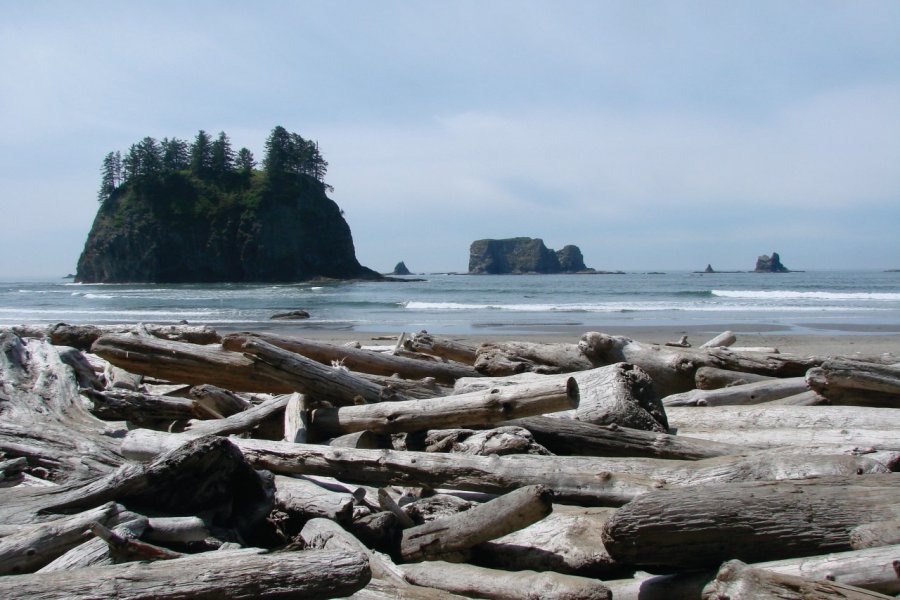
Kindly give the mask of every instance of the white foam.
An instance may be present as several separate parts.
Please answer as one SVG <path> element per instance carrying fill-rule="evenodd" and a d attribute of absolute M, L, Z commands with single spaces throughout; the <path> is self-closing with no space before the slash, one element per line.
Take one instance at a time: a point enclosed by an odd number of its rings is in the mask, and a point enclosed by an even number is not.
<path fill-rule="evenodd" d="M 818 300 L 851 301 L 869 300 L 878 301 L 900 301 L 900 293 L 864 292 L 838 292 L 816 291 L 799 291 L 783 290 L 773 291 L 751 290 L 712 290 L 712 295 L 717 297 L 743 299 L 778 300 Z"/>

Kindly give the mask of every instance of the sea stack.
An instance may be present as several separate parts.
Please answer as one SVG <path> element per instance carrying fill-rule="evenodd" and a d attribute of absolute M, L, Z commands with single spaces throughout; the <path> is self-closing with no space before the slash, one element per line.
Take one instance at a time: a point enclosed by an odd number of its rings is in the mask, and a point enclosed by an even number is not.
<path fill-rule="evenodd" d="M 404 261 L 399 261 L 395 267 L 391 275 L 400 276 L 404 276 L 412 274 L 407 267 Z"/>
<path fill-rule="evenodd" d="M 546 247 L 542 239 L 536 238 L 519 237 L 503 239 L 484 239 L 473 242 L 470 247 L 469 274 L 514 274 L 535 273 L 542 274 L 573 273 L 591 271 L 585 265 L 581 251 L 577 246 L 568 245 L 558 252 Z"/>
<path fill-rule="evenodd" d="M 758 257 L 755 268 L 755 272 L 776 273 L 785 273 L 791 271 L 781 263 L 779 254 L 777 252 L 773 252 L 771 256 L 765 255 Z"/>

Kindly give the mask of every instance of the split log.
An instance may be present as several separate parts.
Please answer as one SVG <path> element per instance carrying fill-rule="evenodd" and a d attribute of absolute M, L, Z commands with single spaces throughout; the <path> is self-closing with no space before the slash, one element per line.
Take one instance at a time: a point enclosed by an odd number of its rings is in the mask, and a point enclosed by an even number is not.
<path fill-rule="evenodd" d="M 281 474 L 303 474 L 335 477 L 343 481 L 380 486 L 391 485 L 455 489 L 478 492 L 503 493 L 528 485 L 542 484 L 554 493 L 554 498 L 559 502 L 594 505 L 620 505 L 662 484 L 642 476 L 623 475 L 604 471 L 593 459 L 578 457 L 559 457 L 535 455 L 518 455 L 493 457 L 402 451 L 353 449 L 249 439 L 232 439 L 252 466 Z M 184 436 L 139 429 L 130 431 L 123 441 L 122 452 L 130 458 L 139 460 L 152 458 L 164 450 L 177 447 L 186 440 Z"/>
<path fill-rule="evenodd" d="M 84 325 L 69 325 L 61 323 L 48 328 L 47 335 L 53 345 L 74 347 L 83 350 L 88 350 L 99 337 L 110 334 L 145 334 L 165 340 L 178 341 L 202 345 L 219 343 L 221 338 L 214 330 L 206 326 L 144 324 L 136 325 L 110 325 L 106 326 Z"/>
<path fill-rule="evenodd" d="M 535 441 L 557 455 L 603 456 L 612 457 L 645 457 L 669 459 L 692 460 L 745 453 L 746 449 L 740 446 L 730 444 L 623 427 L 596 425 L 575 420 L 549 417 L 530 417 L 502 423 L 524 428 L 531 433 Z"/>
<path fill-rule="evenodd" d="M 481 544 L 473 548 L 475 561 L 478 565 L 510 571 L 530 570 L 535 571 L 549 571 L 595 578 L 604 580 L 623 575 L 626 569 L 613 561 L 603 546 L 601 536 L 602 526 L 615 510 L 610 508 L 585 508 L 554 505 L 552 513 L 540 521 L 520 530 Z"/>
<path fill-rule="evenodd" d="M 203 416 L 210 417 L 208 413 L 199 411 L 193 401 L 186 399 L 148 394 L 140 392 L 123 390 L 114 390 L 100 391 L 87 389 L 82 392 L 92 403 L 91 413 L 101 419 L 109 421 L 127 421 L 140 425 L 154 423 L 160 421 L 173 421 L 186 420 Z"/>
<path fill-rule="evenodd" d="M 768 381 L 778 378 L 768 376 L 703 366 L 697 370 L 694 377 L 695 383 L 697 389 L 706 390 L 718 389 L 734 385 L 740 385 L 762 381 Z"/>
<path fill-rule="evenodd" d="M 814 580 L 788 575 L 783 575 L 751 567 L 738 560 L 732 560 L 722 565 L 714 581 L 705 588 L 703 594 L 704 600 L 864 600 L 888 599 L 892 597 L 875 592 L 824 580 Z"/>
<path fill-rule="evenodd" d="M 436 337 L 424 331 L 420 331 L 404 343 L 404 347 L 411 351 L 428 354 L 467 365 L 474 365 L 476 360 L 477 348 L 445 338 Z"/>
<path fill-rule="evenodd" d="M 806 407 L 800 406 L 754 406 L 748 407 L 732 406 L 698 408 L 684 407 L 667 407 L 667 414 L 671 428 L 681 431 L 710 430 L 765 429 L 791 428 L 802 429 L 854 429 L 895 430 L 900 429 L 900 411 L 883 408 L 827 406 Z"/>
<path fill-rule="evenodd" d="M 439 381 L 451 383 L 461 377 L 470 377 L 479 375 L 471 366 L 448 362 L 427 362 L 384 353 L 373 352 L 306 339 L 254 333 L 237 333 L 224 336 L 222 342 L 224 349 L 239 350 L 249 342 L 257 341 L 266 343 L 303 356 L 323 364 L 331 365 L 333 360 L 354 371 L 387 376 L 398 374 L 407 379 L 417 379 L 427 377 L 432 377 Z"/>
<path fill-rule="evenodd" d="M 588 370 L 598 366 L 585 355 L 579 344 L 563 343 L 505 342 L 501 343 L 482 343 L 476 351 L 475 369 L 482 374 L 495 377 L 500 377 L 527 372 L 543 374 L 557 374 Z"/>
<path fill-rule="evenodd" d="M 370 578 L 368 562 L 362 554 L 330 551 L 312 551 L 263 554 L 258 550 L 224 552 L 209 552 L 168 561 L 147 563 L 143 562 L 48 573 L 0 577 L 0 597 L 25 597 L 37 600 L 85 600 L 106 597 L 124 600 L 157 600 L 192 598 L 271 598 L 298 597 L 314 599 L 348 595 L 364 587 Z"/>
<path fill-rule="evenodd" d="M 599 425 L 615 425 L 653 431 L 666 431 L 668 424 L 665 410 L 653 391 L 653 383 L 644 371 L 625 362 L 571 374 L 579 386 L 580 400 L 574 416 L 577 420 Z M 460 380 L 455 387 L 457 393 L 462 393 L 528 382 L 567 379 L 570 375 L 542 375 L 531 373 L 524 373 L 519 375 L 497 378 L 467 379 Z"/>
<path fill-rule="evenodd" d="M 118 366 L 131 372 L 148 375 L 174 382 L 194 385 L 211 384 L 234 391 L 282 393 L 289 393 L 295 391 L 293 384 L 282 372 L 260 361 L 237 352 L 231 352 L 215 346 L 204 346 L 185 342 L 169 341 L 143 336 L 110 334 L 102 336 L 93 343 L 92 352 Z"/>
<path fill-rule="evenodd" d="M 432 399 L 412 400 L 335 408 L 319 408 L 312 412 L 311 425 L 317 434 L 329 436 L 368 430 L 378 433 L 395 433 L 428 429 L 440 429 L 470 426 L 483 426 L 513 418 L 571 409 L 579 405 L 579 389 L 574 378 L 495 388 L 489 390 Z"/>
<path fill-rule="evenodd" d="M 543 486 L 526 486 L 461 513 L 405 529 L 402 534 L 400 552 L 404 560 L 413 562 L 438 558 L 469 549 L 478 544 L 518 530 L 540 520 L 551 512 L 551 493 Z"/>
<path fill-rule="evenodd" d="M 190 396 L 201 406 L 221 417 L 227 417 L 251 408 L 254 405 L 249 401 L 228 390 L 223 389 L 212 385 L 204 384 L 205 385 L 193 386 L 190 390 Z"/>
<path fill-rule="evenodd" d="M 432 587 L 467 596 L 500 600 L 608 600 L 612 597 L 608 588 L 598 580 L 552 572 L 537 573 L 532 571 L 511 572 L 484 568 L 466 564 L 457 564 L 439 561 L 431 561 L 407 565 L 402 567 L 408 581 L 423 586 Z"/>
<path fill-rule="evenodd" d="M 684 406 L 712 406 L 735 405 L 751 405 L 781 399 L 808 391 L 808 387 L 805 378 L 800 377 L 771 380 L 732 386 L 714 390 L 701 390 L 697 389 L 668 396 L 662 399 L 663 405 L 667 407 Z"/>
<path fill-rule="evenodd" d="M 738 340 L 736 336 L 731 330 L 727 330 L 712 338 L 700 346 L 700 348 L 724 347 L 731 346 Z"/>
<path fill-rule="evenodd" d="M 711 568 L 732 557 L 751 562 L 755 560 L 809 556 L 836 551 L 850 550 L 850 531 L 858 525 L 900 517 L 900 497 L 896 494 L 900 480 L 900 474 L 893 473 L 853 477 L 825 477 L 794 481 L 736 483 L 658 491 L 644 495 L 620 509 L 606 524 L 603 531 L 604 546 L 616 561 L 652 569 Z"/>
<path fill-rule="evenodd" d="M 857 550 L 900 544 L 900 520 L 888 520 L 867 524 L 861 525 L 853 529 L 850 534 L 850 542 L 852 547 Z"/>
<path fill-rule="evenodd" d="M 353 495 L 328 490 L 312 481 L 299 478 L 275 475 L 275 507 L 282 511 L 303 521 L 313 518 L 324 518 L 341 523 L 348 523 L 352 520 L 354 503 Z"/>
<path fill-rule="evenodd" d="M 190 421 L 184 430 L 194 435 L 218 435 L 223 436 L 247 432 L 252 430 L 273 416 L 282 415 L 291 395 L 280 395 L 272 398 L 241 412 L 236 413 L 226 418 L 196 421 Z"/>
<path fill-rule="evenodd" d="M 805 376 L 810 388 L 826 398 L 834 405 L 847 405 L 900 408 L 900 366 L 892 366 L 859 361 L 832 359 L 824 362 L 820 367 L 809 370 Z"/>

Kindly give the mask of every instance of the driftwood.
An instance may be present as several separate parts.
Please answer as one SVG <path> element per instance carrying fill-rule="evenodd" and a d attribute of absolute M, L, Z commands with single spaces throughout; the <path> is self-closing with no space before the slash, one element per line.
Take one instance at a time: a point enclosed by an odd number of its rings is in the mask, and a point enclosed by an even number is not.
<path fill-rule="evenodd" d="M 861 525 L 853 529 L 850 534 L 850 543 L 853 548 L 858 550 L 870 548 L 900 544 L 900 520 L 895 519 L 893 520 L 887 520 Z"/>
<path fill-rule="evenodd" d="M 402 566 L 407 580 L 418 585 L 432 587 L 469 596 L 502 600 L 607 600 L 612 598 L 608 588 L 598 580 L 552 572 L 539 573 L 531 571 L 520 571 L 514 572 L 491 569 L 464 564 L 454 564 L 439 560 Z"/>
<path fill-rule="evenodd" d="M 146 424 L 162 421 L 173 421 L 186 420 L 197 417 L 209 418 L 213 416 L 188 399 L 162 396 L 133 391 L 121 390 L 100 391 L 88 389 L 81 392 L 92 401 L 91 413 L 101 419 L 111 421 L 123 420 L 138 424 Z"/>
<path fill-rule="evenodd" d="M 366 585 L 370 578 L 368 562 L 362 554 L 327 551 L 289 552 L 262 555 L 258 549 L 233 552 L 209 552 L 168 561 L 148 563 L 135 563 L 47 573 L 0 577 L 0 597 L 15 597 L 39 600 L 84 600 L 109 597 L 124 600 L 137 600 L 230 597 L 235 598 L 282 598 L 286 597 L 325 598 L 350 594 Z"/>
<path fill-rule="evenodd" d="M 93 537 L 63 554 L 35 572 L 40 573 L 115 564 L 127 561 L 116 555 L 111 546 L 102 537 Z M 137 517 L 127 522 L 118 525 L 112 530 L 116 535 L 132 540 L 136 539 L 145 532 L 149 520 L 145 517 Z M 100 522 L 92 522 L 91 527 L 96 528 Z M 91 535 L 86 527 L 86 535 Z"/>
<path fill-rule="evenodd" d="M 755 560 L 807 556 L 850 549 L 850 531 L 858 525 L 888 519 L 900 518 L 900 498 L 897 494 L 900 474 L 891 473 L 861 477 L 817 478 L 795 481 L 737 483 L 659 491 L 645 495 L 622 508 L 606 523 L 603 533 L 604 545 L 612 557 L 619 562 L 650 568 L 710 568 L 731 557 L 750 562 Z"/>
<path fill-rule="evenodd" d="M 252 403 L 232 392 L 212 385 L 205 384 L 190 388 L 190 396 L 201 406 L 220 417 L 227 417 L 252 407 Z"/>
<path fill-rule="evenodd" d="M 900 411 L 882 408 L 827 406 L 818 407 L 788 406 L 726 406 L 701 408 L 681 407 L 668 407 L 667 414 L 671 427 L 683 431 L 722 429 L 732 430 L 741 429 L 774 429 L 783 428 L 810 429 L 814 428 L 831 429 L 868 429 L 881 430 L 900 429 Z"/>
<path fill-rule="evenodd" d="M 291 395 L 281 395 L 272 398 L 241 412 L 236 413 L 226 418 L 196 421 L 191 421 L 184 430 L 196 435 L 228 435 L 247 432 L 258 426 L 274 415 L 282 415 Z"/>
<path fill-rule="evenodd" d="M 500 377 L 527 372 L 546 374 L 554 374 L 588 370 L 596 366 L 584 353 L 578 344 L 560 343 L 550 344 L 527 342 L 505 342 L 503 343 L 485 343 L 480 345 L 476 354 L 475 369 L 485 375 Z"/>
<path fill-rule="evenodd" d="M 302 520 L 313 518 L 324 518 L 341 523 L 348 523 L 352 520 L 354 503 L 354 498 L 350 494 L 332 491 L 321 486 L 312 481 L 293 477 L 275 476 L 275 507 L 290 515 Z"/>
<path fill-rule="evenodd" d="M 816 391 L 808 390 L 804 392 L 779 399 L 772 400 L 762 403 L 771 406 L 812 406 L 829 405 L 830 403 L 827 399 L 820 395 Z"/>
<path fill-rule="evenodd" d="M 320 408 L 312 412 L 311 426 L 318 434 L 330 436 L 368 430 L 378 433 L 394 433 L 427 429 L 436 429 L 471 426 L 482 426 L 513 418 L 571 409 L 578 406 L 579 390 L 574 378 L 494 388 L 489 390 L 432 399 L 412 400 L 335 408 Z"/>
<path fill-rule="evenodd" d="M 88 350 L 99 337 L 110 334 L 136 334 L 147 335 L 166 340 L 179 341 L 202 345 L 218 343 L 221 338 L 214 330 L 206 326 L 144 324 L 134 325 L 109 325 L 105 326 L 85 325 L 68 325 L 63 323 L 47 327 L 46 336 L 52 344 L 60 346 L 68 346 L 77 348 L 81 350 Z"/>
<path fill-rule="evenodd" d="M 308 440 L 308 427 L 309 423 L 308 406 L 306 398 L 303 394 L 293 393 L 289 398 L 285 408 L 284 421 L 284 441 L 299 443 L 306 443 Z"/>
<path fill-rule="evenodd" d="M 719 571 L 715 580 L 704 589 L 703 598 L 708 600 L 864 600 L 887 599 L 891 597 L 878 593 L 824 580 L 814 580 L 788 575 L 779 574 L 751 567 L 738 560 L 733 560 L 724 564 Z"/>
<path fill-rule="evenodd" d="M 431 355 L 469 365 L 474 365 L 477 354 L 477 348 L 448 339 L 433 336 L 425 331 L 421 331 L 403 343 L 407 350 Z"/>
<path fill-rule="evenodd" d="M 731 346 L 738 340 L 736 336 L 731 330 L 726 330 L 701 345 L 700 348 L 724 347 Z"/>
<path fill-rule="evenodd" d="M 478 374 L 472 367 L 462 364 L 446 362 L 429 362 L 382 353 L 374 352 L 343 346 L 337 346 L 308 339 L 290 338 L 268 334 L 244 333 L 224 335 L 222 342 L 224 349 L 239 350 L 252 340 L 261 341 L 304 356 L 321 363 L 329 365 L 335 361 L 352 370 L 377 375 L 388 375 L 399 374 L 403 377 L 413 379 L 432 377 L 439 381 L 451 383 L 461 377 L 470 377 Z"/>
<path fill-rule="evenodd" d="M 694 377 L 695 383 L 697 389 L 706 390 L 718 389 L 734 385 L 740 385 L 776 379 L 775 377 L 754 374 L 711 367 L 700 367 L 696 372 Z"/>
<path fill-rule="evenodd" d="M 201 518 L 192 516 L 184 517 L 161 517 L 148 519 L 146 529 L 141 536 L 151 542 L 164 543 L 177 542 L 181 543 L 202 541 L 212 536 L 209 526 Z"/>
<path fill-rule="evenodd" d="M 407 435 L 405 439 L 406 444 L 404 449 L 409 450 L 432 452 L 458 452 L 486 456 L 492 455 L 525 454 L 539 454 L 548 455 L 552 453 L 536 442 L 528 430 L 514 425 L 507 425 L 481 431 L 468 429 L 434 430 Z"/>
<path fill-rule="evenodd" d="M 455 389 L 460 393 L 528 382 L 554 380 L 562 380 L 573 377 L 578 384 L 580 392 L 580 400 L 574 416 L 577 420 L 600 425 L 616 425 L 652 431 L 665 431 L 668 426 L 664 407 L 657 401 L 652 389 L 652 382 L 645 372 L 626 363 L 621 363 L 566 375 L 542 375 L 530 373 L 499 378 L 467 379 L 458 381 Z"/>
<path fill-rule="evenodd" d="M 428 559 L 437 559 L 442 556 L 466 550 L 478 544 L 526 527 L 548 515 L 551 511 L 551 493 L 541 486 L 526 486 L 459 514 L 435 520 L 403 531 L 400 547 L 401 554 L 406 561 L 418 561 Z"/>
<path fill-rule="evenodd" d="M 856 361 L 838 359 L 825 361 L 822 365 L 807 372 L 806 379 L 809 387 L 828 399 L 834 405 L 852 405 L 900 408 L 900 366 L 895 366 Z"/>
<path fill-rule="evenodd" d="M 736 385 L 714 390 L 701 390 L 697 389 L 668 396 L 662 399 L 663 405 L 667 407 L 682 406 L 704 406 L 745 405 L 758 404 L 787 397 L 809 391 L 805 378 L 801 377 L 769 380 L 741 385 Z"/>

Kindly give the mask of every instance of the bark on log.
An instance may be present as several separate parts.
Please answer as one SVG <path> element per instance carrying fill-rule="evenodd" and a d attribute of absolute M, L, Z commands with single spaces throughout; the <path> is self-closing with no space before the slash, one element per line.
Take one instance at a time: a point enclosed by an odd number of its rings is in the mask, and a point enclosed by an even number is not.
<path fill-rule="evenodd" d="M 819 367 L 811 369 L 805 374 L 809 387 L 826 398 L 834 405 L 846 405 L 900 408 L 900 367 L 859 361 L 833 359 L 826 361 Z"/>
<path fill-rule="evenodd" d="M 779 574 L 751 567 L 738 560 L 732 560 L 722 565 L 714 581 L 705 588 L 703 594 L 703 600 L 863 600 L 890 599 L 886 595 L 825 580 L 814 580 L 788 575 Z"/>
<path fill-rule="evenodd" d="M 579 386 L 580 396 L 579 404 L 574 414 L 577 420 L 599 425 L 612 425 L 664 432 L 668 427 L 665 409 L 657 399 L 648 375 L 640 369 L 625 363 L 621 363 L 571 374 Z M 567 378 L 571 375 L 542 375 L 530 373 L 506 377 L 460 380 L 456 387 L 457 394 L 519 383 Z"/>
<path fill-rule="evenodd" d="M 88 350 L 99 337 L 110 334 L 147 334 L 165 340 L 178 341 L 202 345 L 219 343 L 221 338 L 214 330 L 206 326 L 168 325 L 149 324 L 96 326 L 92 325 L 69 325 L 61 323 L 48 328 L 47 335 L 52 344 L 60 346 L 68 346 L 77 348 L 81 350 Z"/>
<path fill-rule="evenodd" d="M 339 362 L 349 369 L 365 373 L 390 376 L 396 374 L 409 379 L 432 377 L 439 381 L 450 383 L 461 377 L 470 377 L 479 375 L 472 367 L 457 363 L 424 361 L 343 346 L 338 346 L 308 339 L 283 337 L 270 334 L 246 333 L 237 333 L 224 336 L 222 342 L 224 349 L 239 350 L 249 341 L 260 341 L 306 357 L 323 364 L 331 365 L 333 361 Z"/>
<path fill-rule="evenodd" d="M 700 348 L 726 347 L 731 346 L 738 340 L 736 336 L 731 330 L 727 330 L 712 338 L 700 346 Z"/>
<path fill-rule="evenodd" d="M 467 365 L 474 365 L 477 354 L 477 348 L 448 339 L 434 336 L 425 331 L 421 331 L 404 343 L 404 347 L 411 351 L 429 354 L 435 356 Z"/>
<path fill-rule="evenodd" d="M 588 370 L 596 366 L 583 352 L 579 344 L 561 343 L 506 342 L 502 343 L 485 343 L 480 345 L 476 353 L 475 369 L 482 374 L 495 377 L 500 377 L 527 372 L 543 374 L 557 374 Z"/>
<path fill-rule="evenodd" d="M 148 375 L 174 382 L 193 385 L 210 384 L 234 391 L 284 393 L 295 391 L 292 380 L 286 380 L 282 372 L 260 361 L 237 352 L 231 352 L 215 346 L 204 346 L 182 342 L 161 340 L 144 336 L 124 335 L 104 335 L 93 343 L 92 352 L 120 367 L 132 372 Z"/>
<path fill-rule="evenodd" d="M 795 377 L 763 381 L 741 385 L 736 385 L 714 390 L 701 390 L 697 389 L 668 396 L 662 399 L 663 405 L 667 407 L 684 406 L 712 406 L 735 405 L 751 405 L 780 399 L 808 391 L 806 379 L 802 377 Z"/>
<path fill-rule="evenodd" d="M 455 564 L 439 560 L 402 566 L 407 580 L 418 585 L 437 588 L 467 596 L 500 600 L 609 600 L 611 596 L 609 589 L 601 582 L 593 579 L 550 572 L 538 573 L 531 571 L 508 572 L 465 564 Z"/>
<path fill-rule="evenodd" d="M 557 455 L 603 456 L 610 457 L 645 457 L 667 459 L 692 460 L 745 453 L 746 449 L 740 446 L 730 444 L 623 427 L 595 425 L 574 420 L 549 417 L 530 417 L 502 423 L 520 427 L 530 431 L 535 441 Z"/>
<path fill-rule="evenodd" d="M 313 411 L 311 426 L 318 435 L 332 436 L 368 430 L 378 433 L 395 433 L 420 430 L 489 425 L 506 419 L 572 409 L 579 405 L 579 388 L 573 377 L 562 381 L 558 380 L 529 384 L 493 388 L 489 390 L 425 400 L 412 400 L 335 408 L 321 408 Z"/>
<path fill-rule="evenodd" d="M 700 367 L 695 374 L 695 384 L 697 389 L 706 390 L 718 389 L 734 385 L 740 385 L 776 379 L 775 377 L 754 374 L 711 367 Z"/>
<path fill-rule="evenodd" d="M 467 550 L 478 544 L 516 531 L 542 519 L 551 512 L 551 493 L 543 486 L 526 486 L 464 512 L 405 529 L 401 537 L 400 552 L 405 561 L 415 562 L 423 560 L 436 559 L 449 554 Z"/>
<path fill-rule="evenodd" d="M 900 520 L 887 520 L 858 526 L 851 531 L 850 538 L 850 542 L 852 547 L 857 550 L 900 544 Z M 897 558 L 900 559 L 900 553 Z"/>
<path fill-rule="evenodd" d="M 606 524 L 603 531 L 604 545 L 615 560 L 652 569 L 711 568 L 732 557 L 747 561 L 807 556 L 850 549 L 849 532 L 858 525 L 900 517 L 900 498 L 897 494 L 900 474 L 892 473 L 854 477 L 826 477 L 795 481 L 736 483 L 660 491 L 644 495 L 619 510 Z"/>
<path fill-rule="evenodd" d="M 149 563 L 134 563 L 58 572 L 0 577 L 0 597 L 18 597 L 36 600 L 86 600 L 100 598 L 116 598 L 120 600 L 159 600 L 193 598 L 280 598 L 293 597 L 314 599 L 348 595 L 364 587 L 370 578 L 368 562 L 362 554 L 327 551 L 293 552 L 262 554 L 257 551 L 209 552 L 169 561 Z"/>

